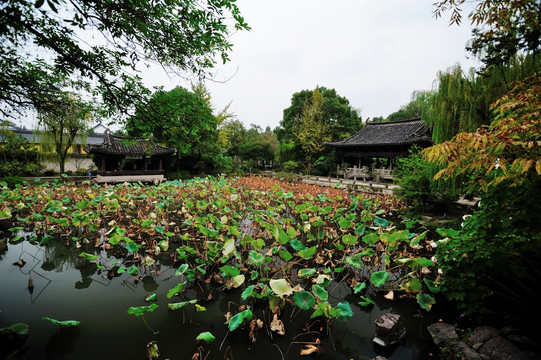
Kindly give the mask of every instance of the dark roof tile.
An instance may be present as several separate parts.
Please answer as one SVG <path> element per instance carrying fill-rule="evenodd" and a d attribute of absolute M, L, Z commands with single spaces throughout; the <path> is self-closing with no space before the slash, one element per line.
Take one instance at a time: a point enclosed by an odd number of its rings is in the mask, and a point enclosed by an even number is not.
<path fill-rule="evenodd" d="M 109 132 L 106 132 L 103 142 L 98 145 L 89 145 L 86 150 L 89 153 L 96 153 L 116 155 L 165 155 L 175 153 L 174 149 L 163 147 L 155 143 L 153 139 L 131 138 L 126 138 L 114 135 Z"/>

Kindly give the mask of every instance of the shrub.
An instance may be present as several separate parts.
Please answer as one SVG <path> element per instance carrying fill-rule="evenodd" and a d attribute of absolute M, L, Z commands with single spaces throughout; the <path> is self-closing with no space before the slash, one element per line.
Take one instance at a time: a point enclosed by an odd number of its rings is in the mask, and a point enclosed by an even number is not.
<path fill-rule="evenodd" d="M 78 176 L 87 176 L 89 171 L 87 169 L 83 168 L 77 168 L 77 169 L 74 174 Z"/>
<path fill-rule="evenodd" d="M 295 171 L 299 168 L 299 166 L 298 162 L 291 160 L 286 162 L 283 165 L 283 167 L 286 172 L 290 172 Z"/>
<path fill-rule="evenodd" d="M 439 169 L 434 164 L 427 161 L 418 147 L 415 147 L 410 150 L 410 156 L 398 159 L 398 165 L 394 173 L 395 175 L 394 182 L 401 187 L 397 188 L 393 192 L 406 204 L 415 208 L 423 207 L 430 204 L 439 207 L 445 207 L 458 198 L 458 192 L 455 188 L 455 182 L 449 181 L 434 181 L 433 178 Z"/>
<path fill-rule="evenodd" d="M 9 188 L 15 188 L 15 186 L 19 184 L 23 184 L 25 182 L 24 178 L 23 178 L 19 176 L 7 176 L 3 178 L 2 179 L 0 182 L 5 182 Z"/>

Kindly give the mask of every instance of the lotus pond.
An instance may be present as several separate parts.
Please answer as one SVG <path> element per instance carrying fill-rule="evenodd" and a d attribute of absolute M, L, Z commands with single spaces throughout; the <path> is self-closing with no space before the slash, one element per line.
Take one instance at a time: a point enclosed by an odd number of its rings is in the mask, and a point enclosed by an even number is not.
<path fill-rule="evenodd" d="M 375 196 L 253 177 L 239 178 L 210 178 L 148 186 L 139 185 L 103 186 L 57 182 L 1 189 L 0 217 L 11 218 L 12 228 L 2 236 L 0 254 L 0 332 L 14 334 L 4 336 L 0 355 L 16 358 L 142 358 L 199 359 L 248 359 L 256 355 L 266 359 L 295 359 L 317 354 L 322 359 L 364 359 L 381 355 L 391 359 L 423 359 L 432 357 L 433 351 L 425 327 L 439 319 L 450 321 L 436 302 L 439 280 L 427 231 L 418 231 L 413 220 L 394 225 L 388 218 L 401 205 L 390 196 Z M 401 314 L 407 334 L 396 346 L 381 347 L 373 343 L 376 319 L 388 312 Z M 27 338 L 16 334 L 24 331 L 29 327 Z"/>

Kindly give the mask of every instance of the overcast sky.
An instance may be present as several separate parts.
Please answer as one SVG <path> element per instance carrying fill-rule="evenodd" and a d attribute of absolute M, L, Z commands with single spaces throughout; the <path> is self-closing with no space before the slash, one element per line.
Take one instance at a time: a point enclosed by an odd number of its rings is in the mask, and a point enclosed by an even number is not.
<path fill-rule="evenodd" d="M 265 128 L 278 126 L 285 108 L 290 105 L 293 93 L 306 89 L 313 90 L 317 85 L 335 89 L 339 95 L 346 97 L 354 108 L 360 109 L 363 120 L 377 116 L 386 116 L 408 103 L 413 90 L 430 90 L 439 72 L 459 63 L 468 68 L 476 65 L 464 48 L 472 33 L 467 18 L 460 27 L 448 25 L 448 16 L 436 20 L 432 14 L 434 0 L 238 0 L 237 4 L 252 30 L 234 33 L 230 39 L 234 46 L 230 55 L 231 61 L 224 66 L 220 64 L 214 71 L 216 80 L 230 79 L 224 83 L 207 81 L 206 85 L 210 89 L 213 102 L 219 110 L 232 101 L 230 108 L 247 127 L 253 123 Z M 189 88 L 189 84 L 180 78 L 170 79 L 164 74 L 147 73 L 144 77 L 149 85 L 163 85 L 168 89 L 178 85 Z"/>

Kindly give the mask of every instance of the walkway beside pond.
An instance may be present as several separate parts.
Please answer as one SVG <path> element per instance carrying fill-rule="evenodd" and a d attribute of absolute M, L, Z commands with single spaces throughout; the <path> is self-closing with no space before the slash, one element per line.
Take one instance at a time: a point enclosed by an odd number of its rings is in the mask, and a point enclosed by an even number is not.
<path fill-rule="evenodd" d="M 334 187 L 345 189 L 358 190 L 356 191 L 374 192 L 386 194 L 392 194 L 394 188 L 399 188 L 399 186 L 391 183 L 386 183 L 369 181 L 337 178 L 306 175 L 301 177 L 303 183 Z"/>

